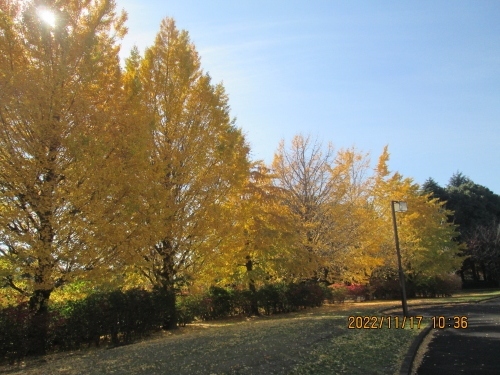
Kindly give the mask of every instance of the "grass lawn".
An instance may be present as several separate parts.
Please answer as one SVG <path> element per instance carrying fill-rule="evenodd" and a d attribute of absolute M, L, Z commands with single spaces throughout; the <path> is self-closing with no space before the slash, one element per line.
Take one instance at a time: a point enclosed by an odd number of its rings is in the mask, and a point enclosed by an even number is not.
<path fill-rule="evenodd" d="M 380 316 L 379 309 L 361 307 L 346 311 L 346 315 L 338 316 L 340 329 L 338 335 L 311 348 L 307 360 L 296 366 L 292 374 L 391 374 L 398 371 L 405 355 L 415 337 L 425 328 L 425 324 L 421 325 L 420 329 L 414 328 L 399 329 L 383 327 L 382 329 L 347 329 L 348 316 L 352 314 L 356 316 Z"/>
<path fill-rule="evenodd" d="M 351 303 L 329 305 L 296 313 L 254 318 L 235 318 L 218 321 L 196 323 L 172 332 L 162 332 L 148 339 L 131 345 L 110 349 L 93 349 L 49 355 L 41 359 L 28 359 L 22 366 L 0 367 L 0 373 L 19 374 L 63 374 L 67 375 L 84 374 L 219 374 L 375 374 L 392 374 L 398 371 L 405 355 L 414 339 L 429 322 L 423 321 L 420 329 L 397 329 L 384 327 L 380 329 L 348 329 L 348 316 L 383 316 L 379 311 L 401 306 L 398 301 Z M 500 295 L 500 291 L 489 291 L 463 292 L 452 298 L 410 300 L 409 307 L 424 303 L 445 303 L 477 301 Z"/>
<path fill-rule="evenodd" d="M 465 290 L 455 294 L 451 297 L 441 298 L 432 298 L 416 300 L 411 300 L 411 304 L 428 303 L 437 303 L 439 304 L 449 302 L 454 303 L 458 303 L 477 302 L 483 300 L 500 296 L 500 290 L 496 289 L 486 289 L 482 290 Z"/>

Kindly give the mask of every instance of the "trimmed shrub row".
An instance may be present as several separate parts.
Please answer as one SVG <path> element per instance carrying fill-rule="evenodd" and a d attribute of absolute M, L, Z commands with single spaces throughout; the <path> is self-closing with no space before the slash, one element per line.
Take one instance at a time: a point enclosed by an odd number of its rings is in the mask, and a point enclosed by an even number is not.
<path fill-rule="evenodd" d="M 312 283 L 287 284 L 282 283 L 264 285 L 255 294 L 247 290 L 242 291 L 217 287 L 211 287 L 206 294 L 198 296 L 182 296 L 178 298 L 177 307 L 179 323 L 184 325 L 196 319 L 203 320 L 211 320 L 220 318 L 245 314 L 251 314 L 252 304 L 256 304 L 260 312 L 267 315 L 290 312 L 309 307 L 319 307 L 327 297 L 327 290 L 318 284 Z"/>
<path fill-rule="evenodd" d="M 369 289 L 366 285 L 356 284 L 349 285 L 341 284 L 333 284 L 328 287 L 328 291 L 327 298 L 331 303 L 343 303 L 347 299 L 357 300 L 360 299 L 367 299 L 369 295 Z"/>
<path fill-rule="evenodd" d="M 423 297 L 435 297 L 450 296 L 462 288 L 462 283 L 460 277 L 454 274 L 447 274 L 435 276 L 425 276 L 421 275 L 415 276 L 409 275 L 405 275 L 405 281 L 406 293 L 408 298 Z M 401 289 L 397 270 L 388 268 L 381 268 L 372 274 L 368 288 L 370 296 L 377 299 L 397 299 L 401 298 Z"/>
<path fill-rule="evenodd" d="M 151 292 L 139 289 L 124 291 L 115 291 L 107 293 L 95 293 L 80 301 L 70 301 L 64 304 L 54 304 L 50 306 L 48 317 L 48 334 L 44 343 L 46 351 L 66 350 L 77 349 L 85 345 L 89 346 L 93 345 L 98 346 L 103 341 L 107 341 L 116 346 L 128 343 L 134 339 L 145 335 L 159 329 L 169 314 L 165 304 L 166 293 L 158 290 Z M 10 307 L 0 310 L 0 360 L 4 359 L 13 362 L 20 360 L 26 356 L 31 340 L 37 339 L 30 330 L 30 325 L 37 317 L 29 310 L 27 302 L 14 307 Z"/>
<path fill-rule="evenodd" d="M 381 277 L 372 277 L 369 285 L 352 284 L 348 286 L 343 284 L 333 284 L 328 287 L 328 292 L 325 298 L 332 302 L 343 302 L 347 299 L 357 300 L 374 299 L 397 299 L 401 298 L 401 289 L 399 279 L 395 273 L 391 274 L 386 274 Z M 461 289 L 461 279 L 455 274 L 429 277 L 406 278 L 405 283 L 407 298 L 426 297 L 441 297 L 450 296 Z"/>
<path fill-rule="evenodd" d="M 33 318 L 33 314 L 30 313 L 27 303 L 22 303 L 15 307 L 8 307 L 0 310 L 0 360 L 7 359 L 10 363 L 22 359 L 27 353 L 28 343 L 28 324 Z"/>
<path fill-rule="evenodd" d="M 166 292 L 158 290 L 151 292 L 140 289 L 133 289 L 123 292 L 118 290 L 108 293 L 99 293 L 93 294 L 83 300 L 70 302 L 60 306 L 53 306 L 53 312 L 59 319 L 51 331 L 55 334 L 51 344 L 63 349 L 73 349 L 78 348 L 82 345 L 99 345 L 102 340 L 108 340 L 115 346 L 128 343 L 135 339 L 159 329 L 169 314 L 165 304 Z"/>
<path fill-rule="evenodd" d="M 462 283 L 461 278 L 457 275 L 452 274 L 450 275 L 444 275 L 424 278 L 420 278 L 414 281 L 410 280 L 409 287 L 409 297 L 443 297 L 450 296 L 462 288 Z"/>
<path fill-rule="evenodd" d="M 78 349 L 83 346 L 98 346 L 103 342 L 108 342 L 114 346 L 130 343 L 135 339 L 161 329 L 165 322 L 169 320 L 172 312 L 168 310 L 166 292 L 158 290 L 151 292 L 140 289 L 132 289 L 125 291 L 116 291 L 105 293 L 95 293 L 84 299 L 60 304 L 51 304 L 48 316 L 48 333 L 45 340 L 45 351 L 58 351 Z M 260 311 L 267 314 L 295 311 L 302 308 L 320 306 L 325 298 L 324 290 L 319 285 L 310 283 L 286 284 L 266 285 L 255 293 L 215 287 L 210 288 L 207 293 L 199 296 L 177 296 L 176 312 L 179 324 L 184 325 L 196 319 L 208 320 L 243 314 L 250 314 L 252 305 L 256 303 Z M 31 340 L 37 339 L 29 329 L 36 317 L 30 312 L 27 303 L 0 310 L 0 360 L 18 361 L 26 356 Z"/>

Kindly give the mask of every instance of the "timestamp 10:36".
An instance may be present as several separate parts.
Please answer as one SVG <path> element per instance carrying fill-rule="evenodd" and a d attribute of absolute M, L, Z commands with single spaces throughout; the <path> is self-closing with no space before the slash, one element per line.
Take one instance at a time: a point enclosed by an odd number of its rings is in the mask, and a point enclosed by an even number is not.
<path fill-rule="evenodd" d="M 380 329 L 384 328 L 393 329 L 402 329 L 406 328 L 413 329 L 420 329 L 424 318 L 423 316 L 348 316 L 348 329 Z M 439 316 L 434 316 L 430 318 L 432 327 L 433 328 L 442 329 L 446 328 L 463 329 L 468 328 L 468 320 L 467 316 L 455 316 L 451 317 Z"/>

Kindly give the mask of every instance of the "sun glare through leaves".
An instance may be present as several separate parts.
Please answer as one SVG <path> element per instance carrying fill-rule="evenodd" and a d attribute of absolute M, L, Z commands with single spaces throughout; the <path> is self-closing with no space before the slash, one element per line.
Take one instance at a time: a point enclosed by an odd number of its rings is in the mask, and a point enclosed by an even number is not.
<path fill-rule="evenodd" d="M 40 8 L 36 11 L 41 20 L 52 28 L 54 28 L 56 24 L 56 17 L 53 11 L 50 10 L 46 8 Z"/>

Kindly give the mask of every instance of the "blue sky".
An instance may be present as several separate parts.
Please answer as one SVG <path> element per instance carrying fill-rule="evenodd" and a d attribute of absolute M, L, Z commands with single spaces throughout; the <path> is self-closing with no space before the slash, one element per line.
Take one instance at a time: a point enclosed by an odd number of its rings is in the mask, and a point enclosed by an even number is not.
<path fill-rule="evenodd" d="M 162 17 L 174 17 L 179 29 L 187 29 L 201 57 L 203 69 L 209 72 L 215 82 L 223 82 L 230 99 L 232 115 L 243 130 L 252 149 L 252 158 L 270 162 L 281 138 L 288 142 L 296 133 L 310 134 L 325 143 L 332 142 L 336 149 L 354 146 L 376 159 L 386 144 L 391 154 L 390 169 L 422 183 L 430 176 L 443 186 L 457 170 L 500 195 L 500 1 L 270 1 L 202 1 L 184 0 L 160 1 L 116 0 L 118 8 L 127 10 L 129 32 L 123 42 L 122 57 L 127 56 L 134 43 L 142 50 L 153 43 Z"/>

